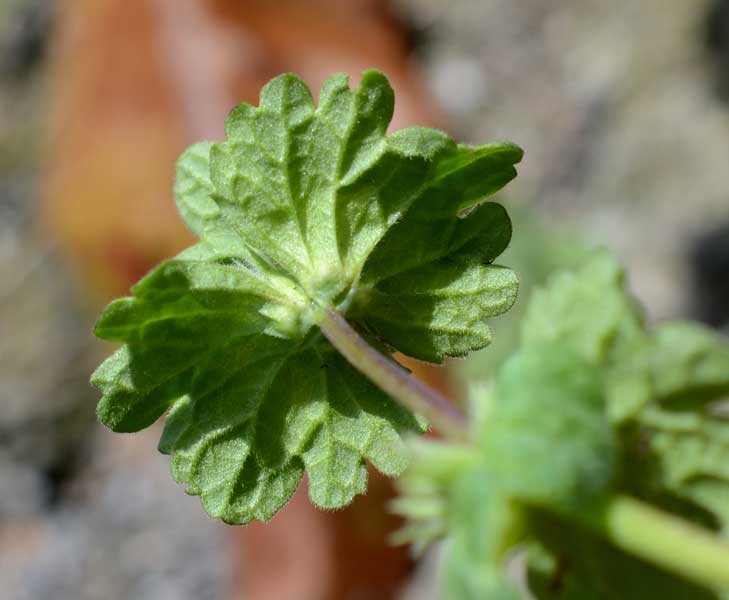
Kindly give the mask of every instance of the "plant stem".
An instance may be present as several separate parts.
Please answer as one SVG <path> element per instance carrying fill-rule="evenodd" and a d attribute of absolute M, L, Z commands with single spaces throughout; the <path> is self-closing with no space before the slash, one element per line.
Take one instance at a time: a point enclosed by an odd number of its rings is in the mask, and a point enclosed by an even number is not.
<path fill-rule="evenodd" d="M 596 517 L 589 524 L 618 547 L 653 564 L 701 585 L 717 590 L 729 590 L 729 544 L 716 535 L 646 503 L 627 496 L 616 496 L 609 500 Z"/>
<path fill-rule="evenodd" d="M 413 412 L 423 416 L 444 435 L 452 439 L 465 440 L 468 436 L 468 423 L 466 415 L 435 390 L 412 377 L 404 368 L 375 350 L 357 333 L 340 313 L 332 309 L 326 309 L 324 318 L 319 325 L 322 332 L 337 350 L 357 369 L 401 404 Z"/>

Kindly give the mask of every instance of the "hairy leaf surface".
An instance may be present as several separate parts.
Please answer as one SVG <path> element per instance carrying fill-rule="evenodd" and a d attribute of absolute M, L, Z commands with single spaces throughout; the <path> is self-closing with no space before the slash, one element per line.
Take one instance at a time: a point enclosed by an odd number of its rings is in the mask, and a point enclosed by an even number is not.
<path fill-rule="evenodd" d="M 152 271 L 132 289 L 132 296 L 112 301 L 97 323 L 97 336 L 124 344 L 93 375 L 92 382 L 104 393 L 97 411 L 102 422 L 116 431 L 138 431 L 169 411 L 160 449 L 172 455 L 172 475 L 201 499 L 210 514 L 232 523 L 269 519 L 288 499 L 306 471 L 311 501 L 323 508 L 341 508 L 366 489 L 367 461 L 387 475 L 398 475 L 408 462 L 400 434 L 423 429 L 417 419 L 396 405 L 337 354 L 316 327 L 326 308 L 339 309 L 364 333 L 384 347 L 436 362 L 487 345 L 492 338 L 484 319 L 505 312 L 514 301 L 518 281 L 510 270 L 490 264 L 508 244 L 512 230 L 506 211 L 495 203 L 479 204 L 513 178 L 522 150 L 507 142 L 475 147 L 458 145 L 441 131 L 416 126 L 387 135 L 395 98 L 384 74 L 367 70 L 353 92 L 345 75 L 334 75 L 322 86 L 317 107 L 306 84 L 292 74 L 277 77 L 262 89 L 258 108 L 244 103 L 233 110 L 226 123 L 227 140 L 194 144 L 179 159 L 174 191 L 179 213 L 200 241 Z"/>

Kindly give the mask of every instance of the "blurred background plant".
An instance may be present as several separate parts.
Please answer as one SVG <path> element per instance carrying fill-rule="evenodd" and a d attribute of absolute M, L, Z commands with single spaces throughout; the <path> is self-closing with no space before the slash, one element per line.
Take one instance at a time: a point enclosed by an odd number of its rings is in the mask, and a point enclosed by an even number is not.
<path fill-rule="evenodd" d="M 174 161 L 188 142 L 221 138 L 225 114 L 239 101 L 255 102 L 260 86 L 279 72 L 296 71 L 315 90 L 332 71 L 350 72 L 354 81 L 365 67 L 385 70 L 397 91 L 395 129 L 415 123 L 442 127 L 466 143 L 503 137 L 515 140 L 528 152 L 505 202 L 515 216 L 514 241 L 503 261 L 521 273 L 522 293 L 513 312 L 498 322 L 494 346 L 468 360 L 451 363 L 445 371 L 413 365 L 418 374 L 456 395 L 469 384 L 486 381 L 496 365 L 513 347 L 517 321 L 530 289 L 559 267 L 573 265 L 588 248 L 604 242 L 626 262 L 633 289 L 654 319 L 692 316 L 721 329 L 729 320 L 729 0 L 659 0 L 600 2 L 596 0 L 461 0 L 456 4 L 435 0 L 247 0 L 76 0 L 2 0 L 0 12 L 0 588 L 9 599 L 174 598 L 435 598 L 436 553 L 414 568 L 405 550 L 389 548 L 385 540 L 399 523 L 382 508 L 392 492 L 388 481 L 374 478 L 368 494 L 340 513 L 317 513 L 300 493 L 270 525 L 228 528 L 208 520 L 195 498 L 187 498 L 167 474 L 167 458 L 154 453 L 158 431 L 130 436 L 110 435 L 94 421 L 95 396 L 86 379 L 105 348 L 91 338 L 92 315 L 112 296 L 122 294 L 145 270 L 190 242 L 170 196 Z"/>

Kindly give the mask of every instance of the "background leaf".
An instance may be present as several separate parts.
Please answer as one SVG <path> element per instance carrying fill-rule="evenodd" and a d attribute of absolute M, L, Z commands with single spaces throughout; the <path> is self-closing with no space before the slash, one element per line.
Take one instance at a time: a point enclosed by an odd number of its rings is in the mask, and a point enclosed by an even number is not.
<path fill-rule="evenodd" d="M 729 395 L 729 343 L 700 324 L 665 322 L 651 330 L 643 322 L 640 311 L 626 289 L 621 268 L 606 252 L 596 254 L 577 270 L 555 277 L 544 290 L 537 292 L 530 303 L 523 331 L 525 344 L 535 344 L 542 340 L 551 339 L 571 347 L 600 368 L 610 415 L 621 437 L 624 485 L 632 492 L 684 512 L 688 510 L 675 499 L 696 507 L 692 519 L 709 513 L 724 530 L 729 526 L 726 501 L 729 496 L 729 423 L 726 416 L 726 400 Z M 642 465 L 640 477 L 630 476 L 636 464 Z"/>
<path fill-rule="evenodd" d="M 492 408 L 487 414 L 478 438 L 485 462 L 509 496 L 524 502 L 567 513 L 590 505 L 611 487 L 615 466 L 615 442 L 613 432 L 607 418 L 598 370 L 576 354 L 559 345 L 545 344 L 518 352 L 502 367 L 494 383 Z"/>

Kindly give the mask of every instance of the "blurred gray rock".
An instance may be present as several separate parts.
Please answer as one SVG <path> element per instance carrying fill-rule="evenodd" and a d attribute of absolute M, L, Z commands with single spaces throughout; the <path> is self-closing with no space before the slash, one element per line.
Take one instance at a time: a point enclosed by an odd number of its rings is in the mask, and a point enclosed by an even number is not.
<path fill-rule="evenodd" d="M 143 600 L 212 600 L 225 597 L 229 589 L 231 575 L 223 538 L 225 526 L 206 517 L 197 498 L 186 496 L 171 479 L 167 470 L 167 458 L 155 453 L 158 430 L 132 436 L 113 436 L 99 427 L 93 437 L 94 452 L 81 475 L 56 509 L 39 520 L 25 520 L 26 528 L 14 527 L 14 535 L 4 535 L 0 526 L 0 579 L 3 583 L 4 597 L 13 600 L 99 599 L 132 598 Z"/>

